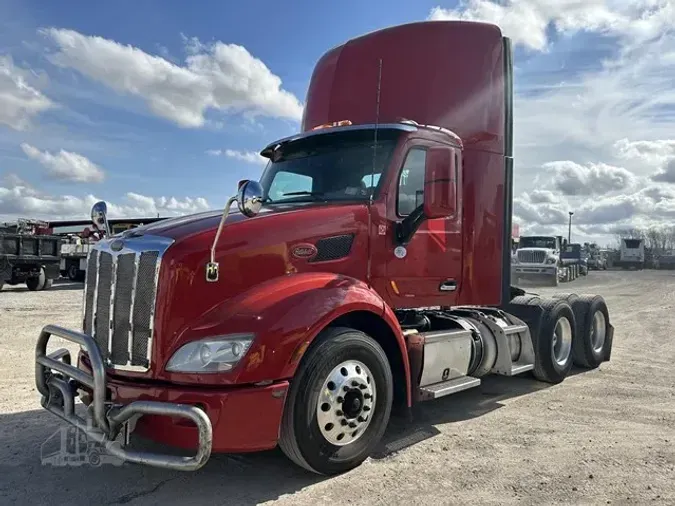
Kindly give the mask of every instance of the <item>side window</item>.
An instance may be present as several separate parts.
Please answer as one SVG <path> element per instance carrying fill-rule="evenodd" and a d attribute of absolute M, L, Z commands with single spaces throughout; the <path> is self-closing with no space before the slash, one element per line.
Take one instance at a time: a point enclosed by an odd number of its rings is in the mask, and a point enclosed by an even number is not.
<path fill-rule="evenodd" d="M 426 150 L 421 148 L 413 148 L 408 153 L 406 159 L 399 176 L 398 187 L 398 193 L 397 212 L 399 216 L 406 216 L 423 203 L 424 181 L 426 154 Z"/>
<path fill-rule="evenodd" d="M 291 172 L 280 171 L 276 173 L 270 187 L 268 197 L 273 200 L 280 200 L 284 198 L 284 194 L 295 192 L 303 192 L 301 191 L 312 192 L 313 178 L 309 176 Z"/>

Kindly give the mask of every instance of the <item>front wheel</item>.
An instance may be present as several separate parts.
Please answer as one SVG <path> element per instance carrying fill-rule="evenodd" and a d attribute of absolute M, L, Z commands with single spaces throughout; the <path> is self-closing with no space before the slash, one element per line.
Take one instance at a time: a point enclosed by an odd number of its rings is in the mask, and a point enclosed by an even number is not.
<path fill-rule="evenodd" d="M 290 387 L 282 422 L 279 444 L 283 452 L 295 463 L 315 473 L 329 475 L 345 472 L 360 465 L 376 447 L 383 435 L 389 420 L 393 398 L 393 381 L 391 369 L 385 352 L 376 341 L 364 333 L 353 329 L 336 327 L 324 330 L 307 353 L 297 371 Z"/>

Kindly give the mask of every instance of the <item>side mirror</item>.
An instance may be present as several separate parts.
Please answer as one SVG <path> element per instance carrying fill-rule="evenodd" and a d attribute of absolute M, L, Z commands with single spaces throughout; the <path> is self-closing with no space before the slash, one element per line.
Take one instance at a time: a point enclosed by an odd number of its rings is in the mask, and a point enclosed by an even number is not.
<path fill-rule="evenodd" d="M 263 189 L 259 182 L 250 180 L 240 181 L 238 189 L 237 200 L 238 207 L 242 214 L 248 217 L 252 217 L 258 214 L 262 206 L 263 200 Z"/>
<path fill-rule="evenodd" d="M 424 214 L 427 219 L 450 217 L 457 211 L 457 169 L 455 165 L 454 150 L 448 147 L 435 147 L 427 151 L 425 168 Z"/>
<path fill-rule="evenodd" d="M 105 231 L 106 235 L 110 236 L 110 230 L 107 217 L 107 206 L 104 201 L 100 201 L 92 206 L 91 213 L 91 219 L 94 225 L 100 230 Z"/>

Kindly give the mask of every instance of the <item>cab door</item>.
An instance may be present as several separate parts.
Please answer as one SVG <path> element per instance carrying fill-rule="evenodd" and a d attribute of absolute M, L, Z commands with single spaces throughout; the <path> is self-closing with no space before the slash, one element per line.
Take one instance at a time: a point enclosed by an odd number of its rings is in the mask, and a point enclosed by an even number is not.
<path fill-rule="evenodd" d="M 451 217 L 424 219 L 406 244 L 397 244 L 395 233 L 388 234 L 388 259 L 386 265 L 387 288 L 395 307 L 419 307 L 455 304 L 461 287 L 462 259 L 461 154 L 459 149 L 452 146 L 416 140 L 410 142 L 396 178 L 396 189 L 387 199 L 388 228 L 394 229 L 407 217 L 412 215 L 424 203 L 425 171 L 429 149 L 447 149 L 454 181 L 455 212 Z"/>

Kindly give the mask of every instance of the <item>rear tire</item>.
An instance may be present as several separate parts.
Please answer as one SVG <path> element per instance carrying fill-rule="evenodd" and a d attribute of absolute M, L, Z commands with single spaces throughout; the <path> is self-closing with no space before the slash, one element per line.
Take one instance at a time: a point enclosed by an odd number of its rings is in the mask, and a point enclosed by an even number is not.
<path fill-rule="evenodd" d="M 79 280 L 78 279 L 79 271 L 78 265 L 77 265 L 73 262 L 71 262 L 68 268 L 68 279 L 74 282 Z"/>
<path fill-rule="evenodd" d="M 538 304 L 544 309 L 539 334 L 533 340 L 535 355 L 535 365 L 533 373 L 536 379 L 553 384 L 561 383 L 568 374 L 573 364 L 572 348 L 576 331 L 576 321 L 572 309 L 566 300 L 558 299 L 545 299 Z"/>
<path fill-rule="evenodd" d="M 611 343 L 609 339 L 609 318 L 608 309 L 603 297 L 598 295 L 582 295 L 577 300 L 579 320 L 577 326 L 578 330 L 574 340 L 573 353 L 575 366 L 586 368 L 597 368 L 609 355 Z"/>
<path fill-rule="evenodd" d="M 285 455 L 298 465 L 318 474 L 331 475 L 342 473 L 359 466 L 375 448 L 383 436 L 389 420 L 393 399 L 393 381 L 391 369 L 386 354 L 376 341 L 362 332 L 349 328 L 335 327 L 325 329 L 304 357 L 291 383 L 281 426 L 279 444 Z"/>
<path fill-rule="evenodd" d="M 29 291 L 39 291 L 43 289 L 47 280 L 46 275 L 44 269 L 41 269 L 39 276 L 35 277 L 28 278 L 26 281 L 26 285 Z"/>

